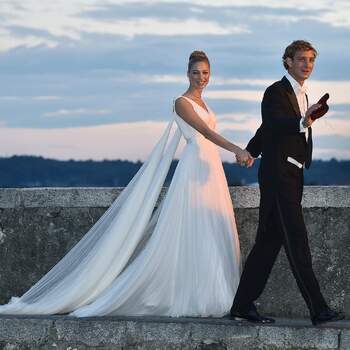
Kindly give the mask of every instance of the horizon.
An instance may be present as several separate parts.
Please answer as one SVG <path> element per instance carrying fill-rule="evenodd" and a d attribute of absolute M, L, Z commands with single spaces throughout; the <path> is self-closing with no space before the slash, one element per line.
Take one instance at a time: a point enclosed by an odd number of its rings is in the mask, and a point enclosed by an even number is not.
<path fill-rule="evenodd" d="M 63 162 L 72 162 L 70 161 L 79 162 L 109 162 L 118 161 L 136 163 L 141 163 L 145 162 L 140 159 L 133 160 L 127 159 L 118 158 L 112 159 L 94 159 L 90 158 L 84 159 L 72 159 L 74 158 L 65 159 L 51 158 L 39 155 L 31 155 L 17 154 L 13 154 L 15 155 L 7 156 L 0 156 L 0 159 L 4 159 L 19 158 L 23 157 L 24 158 L 40 158 L 44 160 Z M 317 158 L 315 159 L 313 158 L 312 162 L 319 162 L 317 161 L 324 162 L 350 162 L 350 159 L 340 159 L 340 160 L 335 158 L 325 159 Z M 228 160 L 222 160 L 223 163 L 233 164 L 237 164 L 235 160 L 231 162 Z M 174 156 L 173 161 L 179 161 L 180 157 L 175 157 Z M 260 158 L 256 158 L 256 162 L 257 161 L 261 158 L 259 157 Z"/>

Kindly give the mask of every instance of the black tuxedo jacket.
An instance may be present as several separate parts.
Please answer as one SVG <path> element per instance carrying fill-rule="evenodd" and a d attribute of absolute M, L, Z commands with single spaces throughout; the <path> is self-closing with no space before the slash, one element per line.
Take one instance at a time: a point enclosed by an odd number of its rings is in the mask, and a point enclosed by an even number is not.
<path fill-rule="evenodd" d="M 300 163 L 305 163 L 307 167 L 310 165 L 312 154 L 312 131 L 310 127 L 308 141 L 306 143 L 305 134 L 300 132 L 300 121 L 302 117 L 299 108 L 297 100 L 293 89 L 287 78 L 283 77 L 281 80 L 274 83 L 266 89 L 261 105 L 262 123 L 255 135 L 250 141 L 246 147 L 253 157 L 257 157 L 261 154 L 262 156 L 259 169 L 259 183 L 261 195 L 260 210 L 265 218 L 268 214 L 276 194 L 288 201 L 294 201 L 297 203 L 301 201 L 303 182 L 303 170 L 292 164 L 287 161 L 287 157 L 292 157 Z"/>

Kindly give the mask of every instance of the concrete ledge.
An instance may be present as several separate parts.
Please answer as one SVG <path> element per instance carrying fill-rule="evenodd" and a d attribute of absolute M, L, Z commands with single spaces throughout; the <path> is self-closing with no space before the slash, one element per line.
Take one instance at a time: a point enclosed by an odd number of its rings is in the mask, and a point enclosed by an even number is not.
<path fill-rule="evenodd" d="M 99 218 L 122 189 L 109 188 L 39 188 L 35 189 L 0 189 L 0 304 L 7 302 L 11 296 L 20 296 L 58 262 L 65 254 L 90 228 Z M 304 215 L 309 237 L 314 269 L 324 295 L 331 307 L 341 310 L 350 318 L 350 248 L 350 187 L 306 187 L 304 194 Z M 308 311 L 301 296 L 291 271 L 283 249 L 282 249 L 274 267 L 265 290 L 258 302 L 259 309 L 264 313 L 280 317 L 308 317 Z M 230 187 L 241 246 L 243 262 L 254 243 L 258 221 L 258 213 L 259 193 L 257 187 Z"/>
<path fill-rule="evenodd" d="M 174 349 L 188 350 L 193 349 L 221 349 L 244 350 L 256 349 L 275 350 L 284 349 L 288 350 L 309 349 L 349 350 L 350 321 L 333 323 L 332 326 L 312 327 L 308 321 L 296 320 L 278 319 L 276 324 L 272 326 L 257 326 L 244 322 L 232 321 L 228 319 L 219 319 L 140 317 L 112 317 L 76 318 L 61 316 L 44 316 L 28 317 L 0 316 L 0 349 L 65 349 L 76 350 L 85 349 Z"/>
<path fill-rule="evenodd" d="M 89 187 L 85 188 L 5 188 L 0 190 L 0 208 L 28 208 L 51 207 L 108 207 L 123 189 L 122 187 L 112 188 L 93 188 Z M 307 208 L 316 207 L 350 207 L 350 186 L 305 186 L 304 190 L 303 207 Z M 258 187 L 242 186 L 237 187 L 230 187 L 230 192 L 233 202 L 235 208 L 257 208 L 259 205 L 259 191 Z M 162 198 L 166 192 L 166 188 L 163 188 L 160 198 Z"/>

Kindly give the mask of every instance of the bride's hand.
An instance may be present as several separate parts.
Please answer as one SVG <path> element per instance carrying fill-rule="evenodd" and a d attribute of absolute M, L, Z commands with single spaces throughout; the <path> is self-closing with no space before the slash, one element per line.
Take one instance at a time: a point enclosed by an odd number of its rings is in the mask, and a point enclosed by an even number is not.
<path fill-rule="evenodd" d="M 240 148 L 234 153 L 236 154 L 236 158 L 237 162 L 241 165 L 247 165 L 250 161 L 252 157 L 251 157 L 250 153 L 246 150 L 240 149 Z"/>

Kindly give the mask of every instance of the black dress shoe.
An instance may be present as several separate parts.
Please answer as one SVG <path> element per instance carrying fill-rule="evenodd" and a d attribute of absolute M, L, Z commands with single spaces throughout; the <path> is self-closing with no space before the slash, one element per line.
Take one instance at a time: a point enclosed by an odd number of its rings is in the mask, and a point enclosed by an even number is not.
<path fill-rule="evenodd" d="M 323 323 L 331 322 L 340 320 L 344 319 L 345 315 L 341 312 L 338 312 L 333 310 L 329 308 L 327 308 L 311 318 L 312 323 L 313 325 L 317 325 Z"/>
<path fill-rule="evenodd" d="M 255 307 L 251 307 L 248 312 L 244 312 L 233 310 L 231 309 L 230 315 L 230 319 L 241 321 L 239 320 L 244 320 L 255 323 L 270 324 L 275 322 L 275 320 L 274 319 L 262 316 L 259 314 Z"/>

